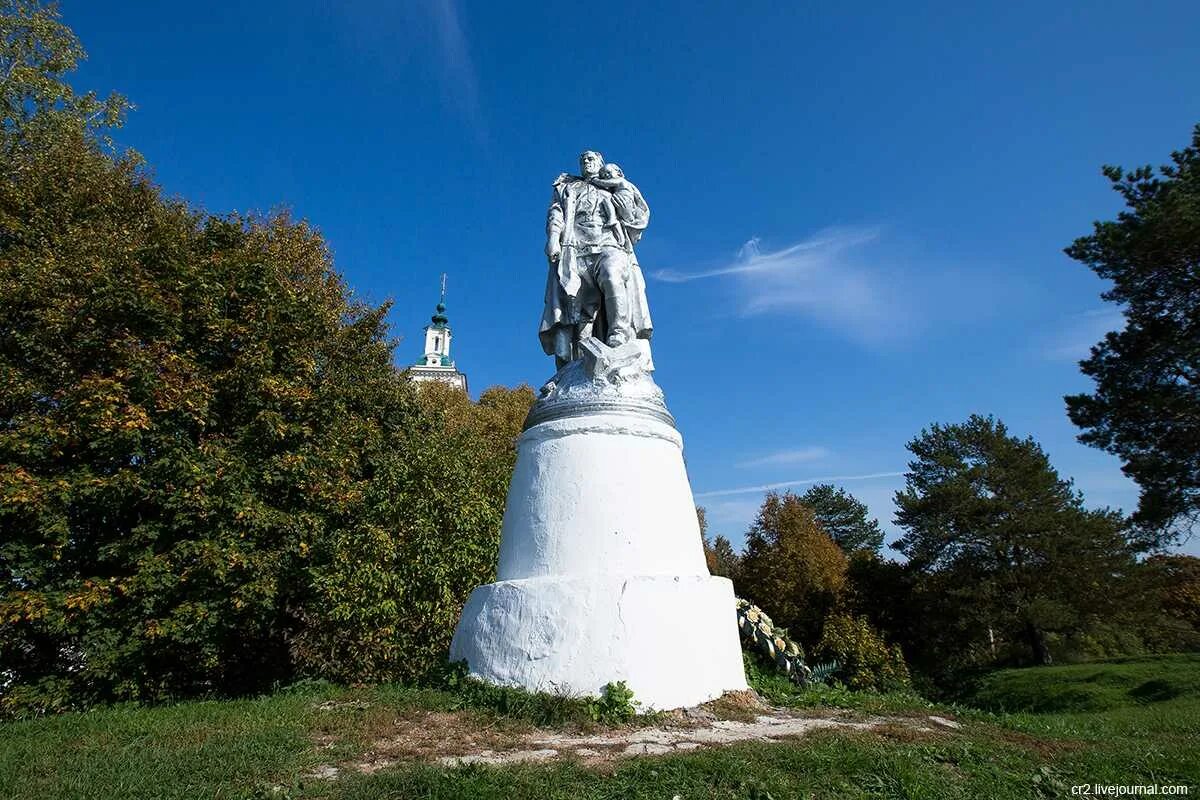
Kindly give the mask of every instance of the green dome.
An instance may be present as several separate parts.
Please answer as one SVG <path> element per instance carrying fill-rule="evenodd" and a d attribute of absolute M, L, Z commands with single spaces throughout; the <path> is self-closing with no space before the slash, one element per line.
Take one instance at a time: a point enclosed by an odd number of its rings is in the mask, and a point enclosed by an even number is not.
<path fill-rule="evenodd" d="M 431 320 L 435 326 L 442 327 L 448 323 L 448 319 L 445 313 L 446 307 L 444 303 L 439 302 L 436 307 L 436 313 L 431 318 Z"/>

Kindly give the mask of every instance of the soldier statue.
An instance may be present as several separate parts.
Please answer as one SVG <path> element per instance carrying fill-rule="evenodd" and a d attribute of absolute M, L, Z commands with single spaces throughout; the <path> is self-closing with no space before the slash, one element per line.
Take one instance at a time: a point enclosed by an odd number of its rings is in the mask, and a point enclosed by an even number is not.
<path fill-rule="evenodd" d="M 617 164 L 605 164 L 600 153 L 588 150 L 579 155 L 580 176 L 562 174 L 556 179 L 548 212 L 546 254 L 549 261 L 545 306 L 538 336 L 546 353 L 554 356 L 558 370 L 579 356 L 579 343 L 591 336 L 614 349 L 634 339 L 650 339 L 652 328 L 645 292 L 645 283 L 634 249 L 649 221 L 649 209 L 639 189 L 626 179 Z"/>

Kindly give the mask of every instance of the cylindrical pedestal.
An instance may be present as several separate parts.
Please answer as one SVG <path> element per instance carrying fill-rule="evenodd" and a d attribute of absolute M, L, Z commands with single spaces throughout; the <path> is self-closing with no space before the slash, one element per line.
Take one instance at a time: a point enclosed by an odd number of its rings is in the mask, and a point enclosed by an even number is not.
<path fill-rule="evenodd" d="M 451 644 L 451 660 L 467 660 L 471 675 L 493 683 L 575 695 L 597 695 L 608 682 L 625 681 L 643 706 L 664 709 L 697 704 L 745 687 L 732 583 L 707 573 L 693 499 L 682 458 L 682 440 L 675 429 L 660 418 L 608 408 L 604 412 L 551 419 L 534 425 L 522 435 L 504 519 L 497 583 L 476 588 L 467 603 Z"/>

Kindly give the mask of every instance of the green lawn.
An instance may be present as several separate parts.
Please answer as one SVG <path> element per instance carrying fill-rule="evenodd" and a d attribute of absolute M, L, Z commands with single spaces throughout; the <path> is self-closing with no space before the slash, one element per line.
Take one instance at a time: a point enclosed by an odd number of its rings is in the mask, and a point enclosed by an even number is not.
<path fill-rule="evenodd" d="M 512 767 L 440 767 L 408 762 L 368 775 L 346 774 L 331 782 L 300 777 L 316 766 L 351 759 L 407 714 L 449 710 L 465 703 L 461 695 L 389 686 L 354 689 L 317 686 L 253 700 L 185 703 L 161 708 L 115 708 L 45 719 L 0 724 L 0 797 L 14 800 L 60 798 L 372 798 L 495 798 L 646 799 L 697 798 L 1069 798 L 1071 784 L 1185 784 L 1200 794 L 1200 654 L 1118 660 L 1063 667 L 1001 671 L 984 677 L 967 697 L 970 705 L 937 708 L 914 696 L 857 694 L 843 691 L 796 692 L 780 681 L 761 685 L 776 703 L 853 709 L 847 713 L 926 717 L 930 712 L 959 719 L 961 730 L 922 733 L 897 724 L 871 734 L 824 733 L 777 745 L 753 743 L 676 755 L 622 760 L 599 770 L 568 762 Z M 540 719 L 571 719 L 575 709 L 555 700 L 521 705 L 505 700 L 506 713 L 467 711 L 470 726 L 517 729 Z"/>

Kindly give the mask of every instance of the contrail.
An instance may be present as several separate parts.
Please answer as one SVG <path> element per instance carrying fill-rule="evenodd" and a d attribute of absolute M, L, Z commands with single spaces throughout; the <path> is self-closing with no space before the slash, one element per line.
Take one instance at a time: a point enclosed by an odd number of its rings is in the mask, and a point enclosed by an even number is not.
<path fill-rule="evenodd" d="M 710 491 L 694 494 L 695 498 L 713 497 L 762 492 L 802 485 L 820 483 L 833 483 L 894 477 L 899 477 L 907 474 L 903 472 L 883 472 L 860 475 L 834 476 L 799 479 L 762 485 Z"/>

